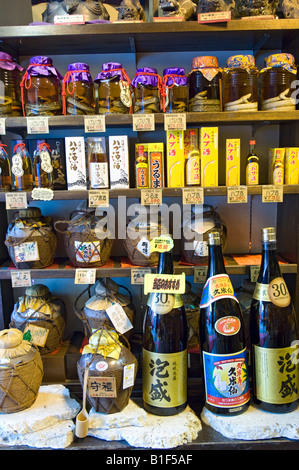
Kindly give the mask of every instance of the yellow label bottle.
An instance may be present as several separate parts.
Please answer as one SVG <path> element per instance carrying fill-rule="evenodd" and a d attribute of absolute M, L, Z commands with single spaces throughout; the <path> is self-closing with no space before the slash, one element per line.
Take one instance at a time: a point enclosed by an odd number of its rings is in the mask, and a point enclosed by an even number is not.
<path fill-rule="evenodd" d="M 257 143 L 253 140 L 250 140 L 249 144 L 250 146 L 250 150 L 249 154 L 247 158 L 246 173 L 246 185 L 258 185 L 259 183 L 259 159 L 255 152 L 255 143 Z"/>
<path fill-rule="evenodd" d="M 136 187 L 139 188 L 148 188 L 149 186 L 148 169 L 148 159 L 144 152 L 144 146 L 140 145 L 138 147 L 138 154 L 136 158 L 135 168 L 136 170 Z"/>
<path fill-rule="evenodd" d="M 186 186 L 200 185 L 200 153 L 196 141 L 196 135 L 195 131 L 190 131 L 190 149 L 187 156 L 186 161 Z"/>

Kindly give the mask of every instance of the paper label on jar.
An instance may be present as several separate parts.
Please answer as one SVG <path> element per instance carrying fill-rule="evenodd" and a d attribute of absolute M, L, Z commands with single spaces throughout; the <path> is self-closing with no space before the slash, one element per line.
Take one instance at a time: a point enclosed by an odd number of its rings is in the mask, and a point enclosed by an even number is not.
<path fill-rule="evenodd" d="M 146 257 L 149 258 L 149 257 L 151 253 L 151 247 L 150 242 L 146 237 L 142 237 L 139 241 L 137 245 L 137 250 Z"/>
<path fill-rule="evenodd" d="M 80 262 L 86 262 L 91 263 L 96 262 L 100 260 L 100 253 L 101 249 L 99 241 L 88 242 L 74 241 L 74 244 L 76 252 L 76 260 Z"/>
<path fill-rule="evenodd" d="M 90 397 L 96 397 L 115 398 L 117 397 L 116 382 L 115 377 L 111 376 L 107 377 L 97 376 L 92 377 L 88 376 L 88 393 Z"/>
<path fill-rule="evenodd" d="M 224 274 L 218 274 L 220 275 L 213 276 L 209 278 L 204 286 L 201 299 L 200 308 L 204 308 L 210 305 L 217 300 L 225 298 L 229 298 L 233 299 L 238 302 L 238 301 L 234 294 L 234 290 L 232 284 L 228 275 Z"/>
<path fill-rule="evenodd" d="M 26 242 L 19 245 L 14 246 L 14 252 L 15 262 L 19 263 L 20 262 L 26 262 L 39 260 L 38 244 L 34 241 L 35 242 Z"/>
<path fill-rule="evenodd" d="M 108 175 L 108 163 L 106 162 L 92 162 L 89 164 L 90 172 L 90 187 L 94 189 L 102 188 L 106 188 L 109 186 Z"/>
<path fill-rule="evenodd" d="M 208 243 L 205 241 L 198 240 L 200 241 L 198 241 L 194 240 L 193 243 L 194 250 L 197 256 L 206 257 L 208 256 Z"/>
<path fill-rule="evenodd" d="M 24 334 L 23 339 L 29 341 L 33 344 L 40 347 L 44 347 L 50 330 L 31 323 L 26 323 L 26 326 L 24 330 Z"/>
<path fill-rule="evenodd" d="M 172 311 L 172 309 L 178 308 L 183 306 L 183 302 L 180 295 L 163 293 L 155 293 L 150 295 L 147 304 L 152 310 L 155 313 L 162 315 L 166 314 Z"/>

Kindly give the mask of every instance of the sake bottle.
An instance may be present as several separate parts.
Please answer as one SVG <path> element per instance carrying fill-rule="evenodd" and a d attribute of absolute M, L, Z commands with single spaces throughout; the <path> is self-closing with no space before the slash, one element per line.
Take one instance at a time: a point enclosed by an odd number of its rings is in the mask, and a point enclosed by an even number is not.
<path fill-rule="evenodd" d="M 247 157 L 246 170 L 246 185 L 258 185 L 259 183 L 259 159 L 255 151 L 255 144 L 256 144 L 255 140 L 250 140 L 249 143 L 250 148 L 249 153 Z"/>
<path fill-rule="evenodd" d="M 51 156 L 51 151 L 49 145 L 43 140 L 38 140 L 36 149 L 33 156 L 34 182 L 36 188 L 46 188 L 53 189 L 53 168 Z"/>
<path fill-rule="evenodd" d="M 20 191 L 33 190 L 33 175 L 32 164 L 30 156 L 26 146 L 25 142 L 21 140 L 17 140 L 17 142 L 13 150 L 12 162 L 11 171 L 15 190 Z"/>
<path fill-rule="evenodd" d="M 238 301 L 235 296 L 233 286 L 226 272 L 224 262 L 221 245 L 221 237 L 219 232 L 210 232 L 208 241 L 209 259 L 207 277 L 203 290 L 200 305 L 199 324 L 200 345 L 202 356 L 205 397 L 205 405 L 207 409 L 216 414 L 223 415 L 234 415 L 242 413 L 249 407 L 250 395 L 247 360 L 247 348 L 243 315 Z"/>
<path fill-rule="evenodd" d="M 289 292 L 281 273 L 277 257 L 275 228 L 262 228 L 262 261 L 250 309 L 250 334 L 252 350 L 253 374 L 253 401 L 262 409 L 270 412 L 283 413 L 295 410 L 298 403 L 298 390 L 299 382 L 298 365 L 299 361 L 298 336 L 295 312 Z"/>
<path fill-rule="evenodd" d="M 9 160 L 8 155 L 5 149 L 6 145 L 3 144 L 1 140 L 0 141 L 0 191 L 10 191 L 11 189 L 11 173 L 10 164 Z"/>
<path fill-rule="evenodd" d="M 144 150 L 144 146 L 142 145 L 138 145 L 137 153 L 135 164 L 136 189 L 137 188 L 148 188 L 149 186 L 148 160 Z"/>
<path fill-rule="evenodd" d="M 89 169 L 90 189 L 96 189 L 109 188 L 109 179 L 108 158 L 106 152 L 105 145 L 105 141 L 101 138 L 95 138 L 94 141 L 89 159 Z"/>
<path fill-rule="evenodd" d="M 157 292 L 149 295 L 143 326 L 142 370 L 143 380 L 143 403 L 145 410 L 152 414 L 164 416 L 177 414 L 184 410 L 187 404 L 187 323 L 185 311 L 181 296 L 177 294 L 170 294 Z M 159 253 L 158 274 L 173 274 L 172 252 L 168 251 Z"/>

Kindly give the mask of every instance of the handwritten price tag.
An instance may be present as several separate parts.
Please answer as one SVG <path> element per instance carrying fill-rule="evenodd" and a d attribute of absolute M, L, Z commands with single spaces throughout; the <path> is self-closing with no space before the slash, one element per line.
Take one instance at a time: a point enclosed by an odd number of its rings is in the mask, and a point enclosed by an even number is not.
<path fill-rule="evenodd" d="M 32 117 L 28 117 L 26 118 L 27 122 L 27 133 L 30 134 L 48 134 L 49 132 L 48 117 L 46 116 L 36 116 Z"/>
<path fill-rule="evenodd" d="M 208 267 L 206 266 L 197 266 L 199 267 L 194 267 L 194 283 L 204 283 L 206 280 Z"/>
<path fill-rule="evenodd" d="M 204 202 L 204 189 L 201 187 L 197 187 L 193 188 L 183 188 L 182 199 L 183 204 L 203 204 Z"/>
<path fill-rule="evenodd" d="M 144 205 L 158 205 L 162 204 L 162 189 L 142 189 L 141 192 L 141 204 Z"/>
<path fill-rule="evenodd" d="M 155 129 L 155 121 L 154 114 L 149 114 L 143 115 L 133 114 L 133 131 L 154 131 Z"/>
<path fill-rule="evenodd" d="M 257 266 L 250 266 L 250 282 L 257 282 L 258 277 L 260 269 L 260 266 L 256 265 Z"/>
<path fill-rule="evenodd" d="M 165 131 L 169 131 L 186 130 L 186 114 L 184 113 L 177 114 L 175 113 L 172 113 L 168 114 L 164 114 L 164 129 Z"/>
<path fill-rule="evenodd" d="M 149 268 L 132 268 L 131 271 L 131 284 L 134 285 L 143 285 L 144 283 L 144 278 L 145 274 L 150 273 L 151 273 L 151 269 Z"/>
<path fill-rule="evenodd" d="M 108 189 L 105 189 L 101 190 L 89 190 L 89 207 L 109 207 L 109 191 Z"/>
<path fill-rule="evenodd" d="M 31 276 L 31 275 L 30 271 L 22 270 L 17 270 L 15 271 L 11 271 L 11 280 L 12 286 L 13 288 L 20 287 L 28 287 L 32 285 Z"/>
<path fill-rule="evenodd" d="M 262 202 L 275 202 L 275 203 L 279 202 L 283 202 L 283 186 L 271 185 L 266 185 L 262 187 Z"/>
<path fill-rule="evenodd" d="M 233 186 L 227 188 L 227 203 L 247 203 L 248 199 L 248 194 L 247 187 L 245 186 Z"/>
<path fill-rule="evenodd" d="M 101 132 L 105 132 L 106 128 L 105 115 L 98 115 L 86 116 L 85 114 L 84 119 L 84 125 L 85 133 Z"/>
<path fill-rule="evenodd" d="M 75 284 L 94 284 L 96 280 L 96 269 L 92 268 L 93 269 L 88 268 L 90 269 L 76 269 L 75 274 Z"/>
<path fill-rule="evenodd" d="M 18 193 L 6 193 L 5 197 L 6 201 L 6 208 L 7 210 L 14 209 L 26 209 L 28 205 L 27 202 L 27 196 L 26 192 L 22 192 Z"/>

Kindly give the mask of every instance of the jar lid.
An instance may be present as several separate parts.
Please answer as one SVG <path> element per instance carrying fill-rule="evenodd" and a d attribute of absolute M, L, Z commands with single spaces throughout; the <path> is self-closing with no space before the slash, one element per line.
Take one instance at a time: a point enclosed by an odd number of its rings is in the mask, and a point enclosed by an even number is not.
<path fill-rule="evenodd" d="M 227 66 L 230 68 L 242 68 L 246 69 L 248 68 L 255 67 L 255 60 L 254 56 L 250 55 L 234 55 L 236 56 L 232 56 L 227 59 Z"/>
<path fill-rule="evenodd" d="M 28 296 L 33 297 L 37 297 L 46 296 L 49 294 L 49 290 L 48 287 L 42 284 L 36 284 L 29 287 L 25 290 L 25 294 Z"/>
<path fill-rule="evenodd" d="M 13 328 L 0 331 L 0 359 L 2 363 L 6 359 L 11 359 L 23 356 L 31 350 L 32 346 L 30 342 L 23 339 L 23 331 Z"/>
<path fill-rule="evenodd" d="M 269 68 L 282 67 L 292 73 L 296 73 L 295 59 L 293 55 L 289 53 L 279 53 L 277 54 L 273 54 L 269 56 L 264 59 L 265 67 L 262 71 L 263 72 L 269 69 Z"/>
<path fill-rule="evenodd" d="M 126 76 L 124 75 L 122 76 L 122 74 L 123 67 L 121 63 L 113 62 L 110 62 L 102 64 L 102 72 L 100 72 L 97 76 L 94 81 L 97 83 L 103 80 L 107 80 L 112 78 L 115 77 L 123 77 L 121 78 L 126 81 Z"/>
<path fill-rule="evenodd" d="M 144 86 L 150 85 L 155 87 L 158 85 L 158 81 L 160 78 L 155 68 L 145 67 L 143 68 L 137 68 L 135 77 L 133 78 L 132 83 L 132 87 L 136 87 L 138 83 Z"/>
<path fill-rule="evenodd" d="M 3 69 L 10 70 L 14 70 L 16 67 L 19 71 L 23 71 L 24 69 L 20 65 L 16 63 L 11 55 L 5 52 L 1 51 L 0 52 L 0 68 Z"/>
<path fill-rule="evenodd" d="M 26 71 L 28 75 L 33 76 L 39 75 L 48 76 L 53 75 L 57 77 L 57 78 L 61 80 L 63 79 L 63 77 L 53 65 L 52 60 L 50 57 L 42 56 L 35 56 L 30 59 L 30 63 Z"/>
<path fill-rule="evenodd" d="M 18 215 L 18 217 L 23 218 L 35 218 L 42 217 L 42 214 L 40 208 L 36 207 L 30 207 L 26 209 L 19 210 Z"/>
<path fill-rule="evenodd" d="M 65 76 L 65 79 L 69 82 L 73 80 L 76 81 L 86 81 L 91 83 L 92 79 L 91 75 L 89 71 L 89 65 L 85 63 L 79 62 L 75 62 L 77 63 L 72 63 L 68 65 L 67 72 Z"/>
<path fill-rule="evenodd" d="M 211 67 L 214 68 L 218 68 L 218 61 L 217 57 L 211 56 L 201 56 L 193 58 L 192 63 L 192 69 L 201 68 Z"/>
<path fill-rule="evenodd" d="M 165 82 L 165 77 L 166 79 L 166 85 L 171 87 L 174 83 L 175 84 L 179 86 L 186 86 L 187 84 L 187 78 L 185 74 L 185 69 L 180 67 L 173 67 L 169 68 L 165 68 L 163 71 L 163 75 L 164 79 L 163 82 Z"/>

